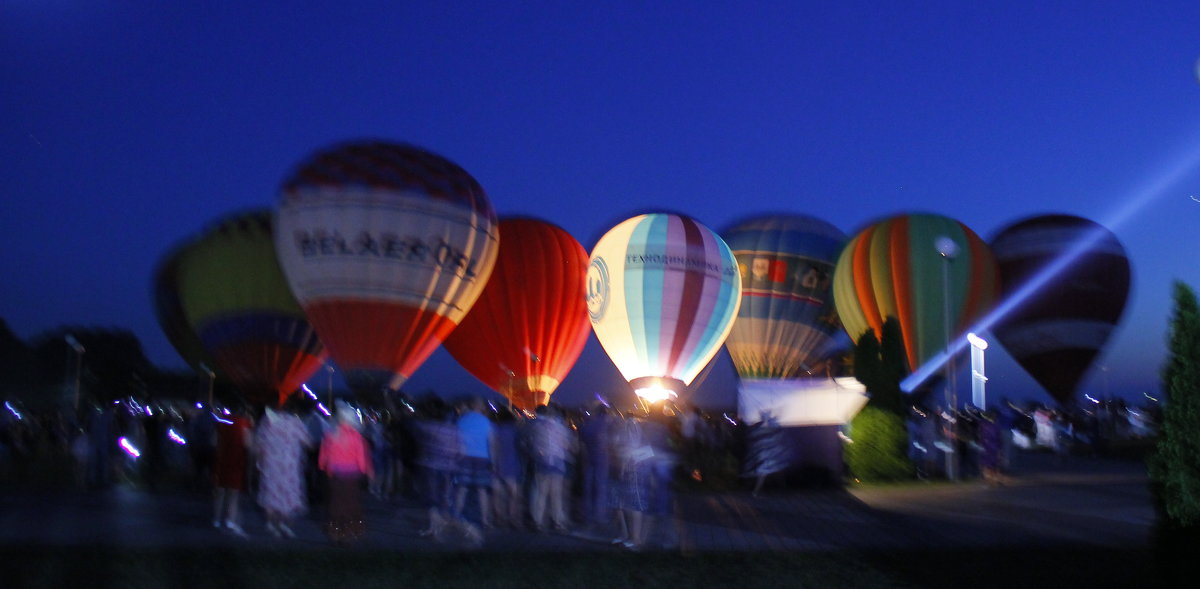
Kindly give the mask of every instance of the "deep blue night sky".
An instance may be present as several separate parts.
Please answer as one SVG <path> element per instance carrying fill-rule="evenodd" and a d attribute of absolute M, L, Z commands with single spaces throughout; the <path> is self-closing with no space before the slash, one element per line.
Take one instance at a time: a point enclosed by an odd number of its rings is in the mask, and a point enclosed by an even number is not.
<path fill-rule="evenodd" d="M 308 152 L 342 140 L 369 137 L 416 143 L 453 159 L 482 182 L 499 214 L 532 214 L 561 225 L 589 248 L 608 227 L 637 212 L 666 209 L 687 213 L 717 230 L 756 212 L 788 211 L 818 216 L 851 234 L 873 220 L 904 211 L 930 211 L 960 219 L 986 239 L 1015 219 L 1054 211 L 1104 222 L 1119 236 L 1133 261 L 1134 285 L 1122 324 L 1103 358 L 1112 394 L 1154 391 L 1163 359 L 1172 279 L 1200 286 L 1200 267 L 1193 261 L 1194 223 L 1200 212 L 1200 89 L 1196 72 L 1200 2 L 926 2 L 879 8 L 876 2 L 807 2 L 579 3 L 371 2 L 336 7 L 324 2 L 265 3 L 261 6 L 13 0 L 0 5 L 0 142 L 2 288 L 0 314 L 22 338 L 65 324 L 128 327 L 140 337 L 152 361 L 164 367 L 183 367 L 156 324 L 149 296 L 152 269 L 168 247 L 230 211 L 274 204 L 280 182 Z M 559 394 L 564 401 L 583 399 L 619 378 L 593 339 Z M 411 388 L 483 390 L 442 351 L 410 380 Z M 1035 383 L 1000 352 L 989 354 L 990 391 L 1048 401 Z M 704 398 L 719 400 L 733 381 L 725 358 Z M 1099 392 L 1105 385 L 1097 368 L 1083 389 Z"/>

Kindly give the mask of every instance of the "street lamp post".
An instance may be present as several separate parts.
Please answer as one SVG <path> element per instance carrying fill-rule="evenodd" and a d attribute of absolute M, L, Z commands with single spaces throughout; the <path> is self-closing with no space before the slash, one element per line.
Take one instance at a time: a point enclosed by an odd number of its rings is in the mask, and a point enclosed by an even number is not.
<path fill-rule="evenodd" d="M 943 290 L 943 316 L 946 360 L 945 365 L 945 399 L 948 406 L 949 422 L 948 450 L 946 454 L 946 472 L 948 480 L 958 481 L 957 454 L 957 437 L 956 416 L 957 404 L 951 333 L 950 292 L 949 281 L 949 268 L 959 249 L 958 244 L 948 236 L 941 236 L 935 239 L 935 248 L 942 257 L 944 262 L 942 266 Z"/>
<path fill-rule="evenodd" d="M 75 411 L 78 412 L 81 393 L 81 382 L 82 360 L 85 349 L 72 334 L 67 334 L 65 338 L 66 342 L 75 353 L 74 384 L 73 403 Z"/>
<path fill-rule="evenodd" d="M 205 373 L 208 378 L 208 405 L 210 411 L 215 411 L 214 400 L 214 390 L 215 372 L 205 364 L 201 363 L 200 367 Z"/>
<path fill-rule="evenodd" d="M 324 367 L 327 373 L 327 391 L 329 407 L 334 407 L 333 387 L 332 381 L 335 368 L 327 362 L 325 362 Z"/>
<path fill-rule="evenodd" d="M 988 346 L 987 342 L 973 333 L 968 333 L 967 338 L 971 346 L 972 390 L 972 403 L 981 410 L 986 410 L 986 394 L 985 387 L 987 379 L 985 374 L 984 353 Z"/>

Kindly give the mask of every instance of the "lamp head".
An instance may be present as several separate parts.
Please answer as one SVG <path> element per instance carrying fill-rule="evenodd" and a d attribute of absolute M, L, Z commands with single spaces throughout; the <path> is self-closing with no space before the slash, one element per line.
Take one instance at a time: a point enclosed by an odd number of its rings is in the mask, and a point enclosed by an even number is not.
<path fill-rule="evenodd" d="M 935 239 L 934 245 L 940 255 L 947 259 L 951 259 L 955 258 L 959 250 L 958 244 L 951 238 L 947 236 L 940 236 Z"/>

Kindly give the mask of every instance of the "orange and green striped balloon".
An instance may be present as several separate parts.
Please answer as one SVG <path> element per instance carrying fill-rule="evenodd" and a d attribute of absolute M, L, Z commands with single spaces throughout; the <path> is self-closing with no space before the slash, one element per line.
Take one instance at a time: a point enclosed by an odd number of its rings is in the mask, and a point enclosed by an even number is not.
<path fill-rule="evenodd" d="M 949 293 L 950 338 L 957 337 L 991 307 L 997 296 L 999 281 L 994 256 L 985 242 L 972 230 L 957 220 L 934 214 L 905 214 L 880 221 L 859 232 L 842 250 L 834 271 L 834 301 L 839 316 L 850 337 L 856 342 L 870 328 L 879 336 L 887 317 L 896 317 L 900 324 L 909 365 L 914 369 L 945 348 L 947 341 L 944 303 Z M 948 258 L 941 253 L 950 242 L 954 253 Z"/>

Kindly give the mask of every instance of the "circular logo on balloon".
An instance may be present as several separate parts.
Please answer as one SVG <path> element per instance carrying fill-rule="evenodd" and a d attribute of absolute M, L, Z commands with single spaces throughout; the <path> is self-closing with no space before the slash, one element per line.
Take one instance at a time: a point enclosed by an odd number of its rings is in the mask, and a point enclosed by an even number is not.
<path fill-rule="evenodd" d="M 589 265 L 587 276 L 587 286 L 586 299 L 589 315 L 592 322 L 596 322 L 602 319 L 606 312 L 609 301 L 610 280 L 607 265 L 603 258 L 594 258 Z"/>

